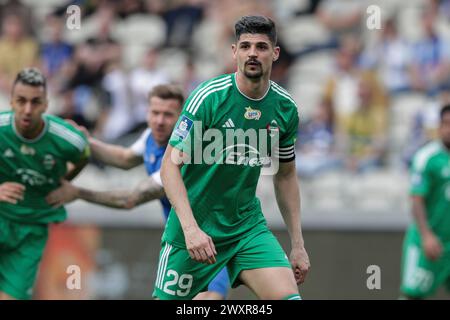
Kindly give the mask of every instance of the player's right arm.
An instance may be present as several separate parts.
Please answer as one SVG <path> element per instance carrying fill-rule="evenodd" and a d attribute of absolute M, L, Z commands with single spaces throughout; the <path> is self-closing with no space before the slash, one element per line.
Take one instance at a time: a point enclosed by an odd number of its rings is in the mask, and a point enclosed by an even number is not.
<path fill-rule="evenodd" d="M 198 262 L 210 264 L 215 263 L 215 256 L 217 253 L 211 237 L 201 230 L 196 221 L 189 202 L 186 188 L 183 181 L 180 170 L 183 165 L 183 160 L 186 156 L 180 151 L 169 144 L 166 150 L 162 161 L 161 172 L 161 177 L 167 197 L 176 213 L 179 220 L 185 237 L 186 247 L 189 252 L 191 258 Z"/>
<path fill-rule="evenodd" d="M 137 154 L 130 148 L 115 145 L 106 143 L 94 138 L 90 137 L 89 140 L 93 157 L 102 162 L 108 165 L 124 169 L 130 169 L 137 166 L 143 162 L 142 156 Z"/>
<path fill-rule="evenodd" d="M 415 157 L 413 162 L 412 169 L 410 193 L 412 205 L 412 215 L 419 231 L 421 238 L 423 250 L 427 258 L 431 260 L 436 260 L 442 255 L 442 244 L 430 226 L 427 217 L 428 215 L 425 203 L 425 199 L 432 188 L 432 167 L 430 161 L 430 157 L 425 157 L 426 153 L 419 151 Z"/>
<path fill-rule="evenodd" d="M 74 200 L 79 199 L 92 203 L 114 208 L 123 209 L 131 209 L 139 205 L 153 200 L 162 198 L 165 194 L 162 185 L 156 181 L 151 175 L 138 184 L 133 190 L 123 190 L 97 191 L 76 186 L 67 181 L 62 181 L 61 187 L 55 190 L 48 195 L 46 199 L 49 204 L 56 207 L 61 206 Z"/>
<path fill-rule="evenodd" d="M 5 182 L 1 184 L 0 185 L 0 202 L 5 202 L 13 204 L 17 204 L 18 200 L 23 200 L 23 195 L 25 191 L 25 186 L 21 184 L 13 182 Z"/>
<path fill-rule="evenodd" d="M 76 128 L 84 133 L 88 137 L 88 141 L 91 149 L 92 156 L 98 160 L 108 165 L 124 169 L 130 169 L 137 166 L 143 162 L 142 155 L 135 152 L 132 147 L 128 148 L 121 146 L 106 143 L 92 137 L 87 129 L 71 120 L 65 120 L 69 123 Z"/>
<path fill-rule="evenodd" d="M 441 256 L 442 252 L 442 245 L 440 241 L 437 237 L 433 232 L 429 226 L 427 220 L 426 208 L 424 202 L 424 198 L 416 195 L 411 195 L 412 207 L 412 214 L 415 221 L 418 227 L 421 236 L 423 249 L 425 254 L 428 259 L 433 260 L 437 260 Z"/>

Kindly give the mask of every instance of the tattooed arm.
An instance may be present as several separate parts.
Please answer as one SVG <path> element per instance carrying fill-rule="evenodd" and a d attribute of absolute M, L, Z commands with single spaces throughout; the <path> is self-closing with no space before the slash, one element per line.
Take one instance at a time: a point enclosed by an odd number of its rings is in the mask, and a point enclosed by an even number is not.
<path fill-rule="evenodd" d="M 63 181 L 61 187 L 51 192 L 46 199 L 49 204 L 55 207 L 61 206 L 76 199 L 81 199 L 89 202 L 114 208 L 125 209 L 130 209 L 149 201 L 162 198 L 165 195 L 164 190 L 160 183 L 150 176 L 138 184 L 132 191 L 126 190 L 100 191 L 96 191 L 75 186 L 67 181 Z"/>

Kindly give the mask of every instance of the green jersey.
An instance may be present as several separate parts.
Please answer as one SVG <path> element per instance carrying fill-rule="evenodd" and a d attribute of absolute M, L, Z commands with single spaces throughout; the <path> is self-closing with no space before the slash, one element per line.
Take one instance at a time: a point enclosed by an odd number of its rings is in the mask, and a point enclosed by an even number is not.
<path fill-rule="evenodd" d="M 294 147 L 299 121 L 297 106 L 287 91 L 272 81 L 265 95 L 259 99 L 250 99 L 237 88 L 235 74 L 226 74 L 202 83 L 190 96 L 187 100 L 169 141 L 173 147 L 189 155 L 189 161 L 181 169 L 182 178 L 186 187 L 190 204 L 199 227 L 211 237 L 216 245 L 226 244 L 241 239 L 250 231 L 256 231 L 260 228 L 266 228 L 266 222 L 262 213 L 259 199 L 255 196 L 258 180 L 261 173 L 274 174 L 278 168 L 276 163 L 292 161 L 295 157 Z M 178 217 L 172 208 L 162 239 L 176 246 L 185 247 L 184 237 Z"/>
<path fill-rule="evenodd" d="M 87 141 L 84 135 L 69 124 L 57 117 L 44 114 L 43 118 L 45 126 L 41 134 L 32 140 L 22 137 L 16 130 L 13 112 L 0 112 L 0 183 L 15 182 L 25 185 L 24 199 L 15 204 L 11 204 L 3 202 L 0 203 L 0 215 L 13 221 L 27 223 L 47 223 L 64 221 L 66 217 L 66 210 L 62 207 L 55 209 L 48 205 L 45 199 L 49 192 L 59 187 L 61 178 L 65 176 L 67 162 L 76 163 L 88 156 L 89 149 Z"/>
<path fill-rule="evenodd" d="M 416 154 L 413 162 L 411 180 L 411 187 L 410 194 L 424 197 L 428 223 L 431 228 L 439 237 L 444 243 L 450 243 L 450 151 L 439 141 L 434 141 L 421 148 Z"/>

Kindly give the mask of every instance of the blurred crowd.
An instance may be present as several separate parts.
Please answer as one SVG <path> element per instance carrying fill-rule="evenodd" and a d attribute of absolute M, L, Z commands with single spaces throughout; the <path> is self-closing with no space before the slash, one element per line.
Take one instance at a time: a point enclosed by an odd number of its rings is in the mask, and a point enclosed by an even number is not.
<path fill-rule="evenodd" d="M 211 77 L 235 70 L 230 51 L 234 22 L 244 14 L 261 14 L 273 17 L 279 28 L 279 44 L 283 53 L 273 68 L 272 79 L 287 88 L 298 104 L 301 118 L 297 151 L 297 174 L 306 177 L 314 177 L 328 170 L 346 169 L 359 174 L 393 165 L 389 155 L 395 153 L 401 165 L 407 166 L 415 150 L 436 135 L 439 107 L 450 100 L 450 0 L 381 1 L 347 0 L 284 0 L 280 1 L 260 0 L 108 0 L 40 1 L 0 0 L 1 33 L 0 38 L 0 102 L 7 103 L 12 82 L 18 70 L 26 66 L 38 66 L 48 77 L 52 112 L 86 126 L 97 138 L 114 143 L 131 134 L 138 133 L 145 127 L 147 96 L 153 85 L 174 82 L 182 86 L 187 96 L 201 82 Z M 313 66 L 327 76 L 298 81 L 300 66 L 319 56 L 327 56 L 330 63 Z M 374 2 L 381 6 L 381 29 L 368 30 L 366 8 Z M 66 8 L 74 4 L 81 8 L 80 30 L 69 29 L 66 24 L 68 17 Z M 321 88 L 310 106 L 302 97 L 301 86 L 313 81 Z M 402 114 L 405 110 L 407 130 L 397 144 L 393 144 L 396 126 L 402 125 Z M 408 101 L 419 102 L 420 106 L 409 112 Z M 289 32 L 293 26 L 303 24 L 309 28 Z M 313 26 L 320 36 L 316 38 L 307 30 Z M 416 34 L 408 35 L 409 28 L 421 31 Z M 9 107 L 1 104 L 0 110 Z M 303 113 L 304 102 L 307 112 Z"/>

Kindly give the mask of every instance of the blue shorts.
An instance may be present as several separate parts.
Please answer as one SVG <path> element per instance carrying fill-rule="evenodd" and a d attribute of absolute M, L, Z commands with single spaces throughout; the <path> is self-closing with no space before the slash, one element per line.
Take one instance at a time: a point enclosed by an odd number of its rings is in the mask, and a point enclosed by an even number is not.
<path fill-rule="evenodd" d="M 230 282 L 227 270 L 225 266 L 210 283 L 208 287 L 208 291 L 216 292 L 222 295 L 223 298 L 226 298 L 230 287 Z"/>

